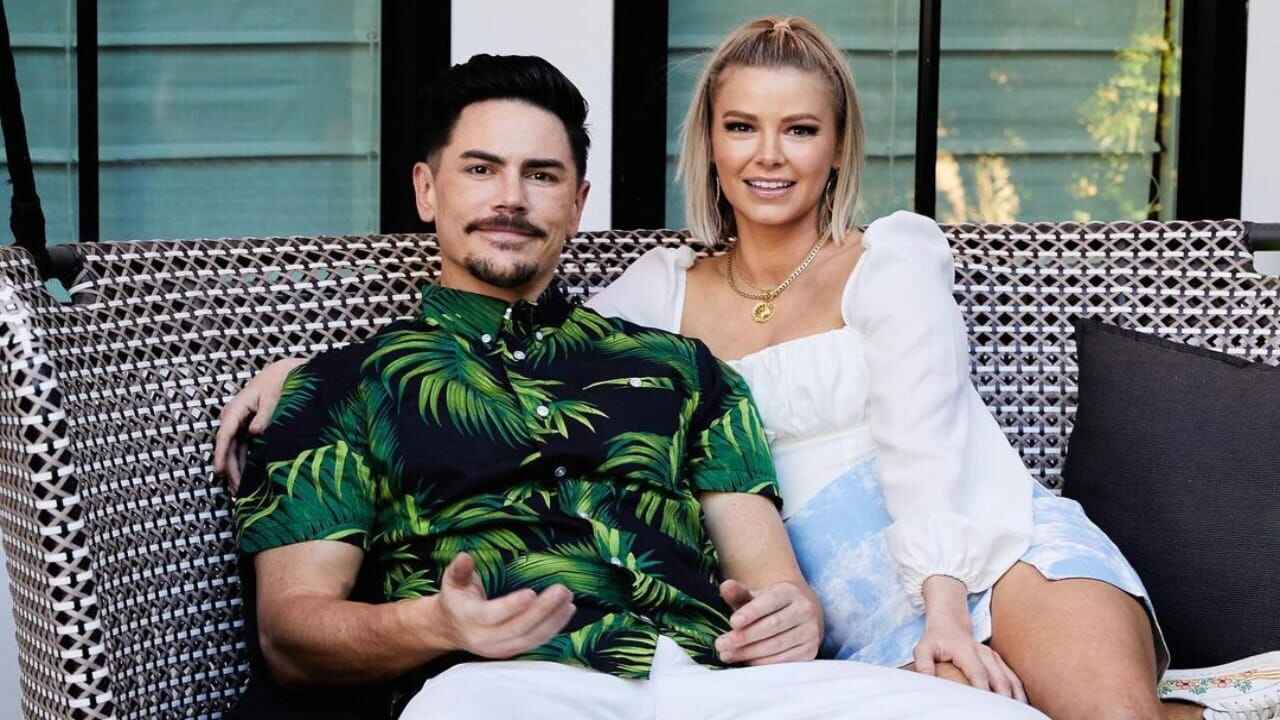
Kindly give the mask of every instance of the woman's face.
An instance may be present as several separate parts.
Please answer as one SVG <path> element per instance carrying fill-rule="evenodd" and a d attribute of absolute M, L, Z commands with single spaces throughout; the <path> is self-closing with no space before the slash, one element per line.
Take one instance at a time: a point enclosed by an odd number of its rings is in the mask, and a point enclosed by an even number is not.
<path fill-rule="evenodd" d="M 713 158 L 723 195 L 733 207 L 739 232 L 752 225 L 770 227 L 807 223 L 816 228 L 817 208 L 831 171 L 837 162 L 838 143 L 831 89 L 821 74 L 792 68 L 770 68 L 731 66 L 723 71 L 713 100 L 711 137 Z"/>

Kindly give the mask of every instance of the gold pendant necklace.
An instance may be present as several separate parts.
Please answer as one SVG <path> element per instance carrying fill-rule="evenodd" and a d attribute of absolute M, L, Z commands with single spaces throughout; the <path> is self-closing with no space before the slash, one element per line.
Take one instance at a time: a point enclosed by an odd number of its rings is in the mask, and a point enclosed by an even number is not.
<path fill-rule="evenodd" d="M 734 276 L 734 258 L 737 253 L 737 244 L 728 254 L 726 264 L 728 284 L 735 293 L 742 297 L 759 301 L 752 308 L 752 319 L 758 323 L 766 323 L 774 316 L 775 312 L 774 300 L 794 282 L 807 268 L 813 261 L 826 242 L 826 238 L 819 238 L 800 265 L 779 285 L 769 290 L 754 288 L 755 293 L 746 292 L 739 287 Z"/>
<path fill-rule="evenodd" d="M 771 301 L 766 300 L 758 302 L 753 308 L 752 315 L 753 320 L 758 323 L 765 323 L 773 317 L 774 313 L 774 307 Z"/>

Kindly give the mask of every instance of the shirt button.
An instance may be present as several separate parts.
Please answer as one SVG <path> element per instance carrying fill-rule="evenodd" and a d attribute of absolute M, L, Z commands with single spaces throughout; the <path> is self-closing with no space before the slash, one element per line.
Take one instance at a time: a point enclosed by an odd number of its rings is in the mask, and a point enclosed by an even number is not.
<path fill-rule="evenodd" d="M 550 412 L 549 408 L 544 405 L 540 405 L 536 407 L 536 413 L 541 417 L 545 417 L 549 416 Z"/>
<path fill-rule="evenodd" d="M 643 384 L 642 378 L 634 377 L 629 379 L 629 383 L 632 387 L 637 388 L 641 387 Z"/>
<path fill-rule="evenodd" d="M 480 339 L 482 343 L 487 345 L 492 342 L 492 336 L 486 333 L 482 335 Z"/>
<path fill-rule="evenodd" d="M 563 466 L 558 466 L 554 469 L 553 473 L 556 478 L 564 478 L 567 474 L 567 468 Z"/>
<path fill-rule="evenodd" d="M 514 360 L 521 361 L 525 359 L 526 355 L 523 351 L 516 350 L 513 354 Z"/>

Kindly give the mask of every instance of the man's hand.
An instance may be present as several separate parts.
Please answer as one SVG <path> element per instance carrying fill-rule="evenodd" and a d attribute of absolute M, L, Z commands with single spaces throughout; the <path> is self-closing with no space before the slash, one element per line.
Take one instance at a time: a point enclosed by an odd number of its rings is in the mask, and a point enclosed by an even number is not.
<path fill-rule="evenodd" d="M 752 591 L 737 580 L 727 580 L 720 585 L 721 595 L 734 611 L 730 619 L 731 631 L 716 640 L 716 649 L 724 662 L 754 666 L 815 659 L 823 634 L 823 614 L 820 606 L 809 587 L 787 582 L 779 582 L 759 591 Z"/>
<path fill-rule="evenodd" d="M 475 568 L 474 561 L 467 553 L 459 553 L 444 571 L 440 591 L 435 597 L 439 627 L 433 628 L 452 648 L 490 659 L 505 659 L 539 647 L 564 629 L 576 610 L 571 592 L 562 585 L 556 584 L 538 593 L 531 589 L 519 590 L 491 600 L 487 598 Z"/>
<path fill-rule="evenodd" d="M 969 685 L 982 690 L 988 690 L 1026 703 L 1026 696 L 1019 678 L 993 649 L 973 638 L 965 585 L 951 577 L 936 575 L 925 580 L 924 595 L 926 610 L 925 631 L 915 649 L 913 670 L 923 674 L 936 675 L 935 667 L 938 662 L 949 662 L 963 674 Z"/>
<path fill-rule="evenodd" d="M 251 434 L 261 434 L 267 427 L 281 395 L 282 386 L 289 372 L 306 361 L 301 359 L 289 358 L 273 362 L 252 378 L 223 408 L 220 417 L 220 424 L 216 437 L 213 459 L 215 474 L 227 476 L 228 486 L 233 494 L 237 491 L 241 480 L 247 446 L 240 440 L 240 433 L 246 423 Z"/>

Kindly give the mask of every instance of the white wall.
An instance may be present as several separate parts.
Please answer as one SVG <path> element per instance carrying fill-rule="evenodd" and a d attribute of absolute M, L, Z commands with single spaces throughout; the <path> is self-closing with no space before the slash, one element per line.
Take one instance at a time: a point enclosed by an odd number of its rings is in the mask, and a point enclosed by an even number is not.
<path fill-rule="evenodd" d="M 1275 72 L 1280 66 L 1280 3 L 1275 0 L 1256 0 L 1249 5 L 1248 55 L 1247 60 L 1242 197 L 1242 219 L 1280 223 L 1280 135 L 1277 131 L 1277 120 L 1280 116 L 1280 81 Z"/>
<path fill-rule="evenodd" d="M 593 184 L 579 229 L 586 231 L 609 229 L 611 217 L 612 133 L 613 2 L 598 0 L 467 0 L 452 3 L 451 55 L 456 64 L 478 53 L 539 55 L 558 67 L 582 92 L 589 104 L 588 127 L 591 139 L 587 178 Z"/>
<path fill-rule="evenodd" d="M 18 676 L 18 666 L 15 629 L 13 621 L 11 596 L 9 592 L 7 572 L 2 550 L 0 550 L 0 720 L 15 720 L 20 718 L 20 700 Z"/>
<path fill-rule="evenodd" d="M 1280 222 L 1280 140 L 1276 119 L 1280 117 L 1280 83 L 1275 72 L 1280 65 L 1280 3 L 1275 0 L 1254 0 L 1249 7 L 1248 54 L 1247 61 L 1241 219 L 1263 222 Z M 1280 274 L 1280 251 L 1255 254 L 1257 270 L 1269 274 Z"/>

